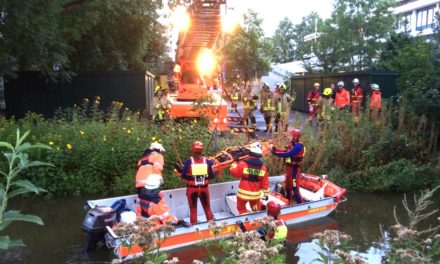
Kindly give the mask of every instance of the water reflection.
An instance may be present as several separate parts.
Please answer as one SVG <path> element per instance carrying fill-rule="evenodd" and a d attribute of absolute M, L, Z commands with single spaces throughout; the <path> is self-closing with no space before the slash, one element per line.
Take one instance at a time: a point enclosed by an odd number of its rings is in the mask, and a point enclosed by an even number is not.
<path fill-rule="evenodd" d="M 84 251 L 85 236 L 80 228 L 85 212 L 82 207 L 83 201 L 92 197 L 49 200 L 37 199 L 12 201 L 10 209 L 20 210 L 26 214 L 36 214 L 43 218 L 45 225 L 40 226 L 22 222 L 14 223 L 6 230 L 6 234 L 14 238 L 21 238 L 27 246 L 0 252 L 0 263 L 84 263 L 109 262 L 113 259 L 113 255 L 109 250 L 102 248 L 88 253 Z M 318 247 L 312 237 L 313 233 L 323 231 L 327 229 L 339 229 L 353 237 L 352 242 L 357 252 L 366 257 L 370 263 L 380 263 L 382 251 L 375 243 L 381 241 L 380 225 L 387 227 L 394 224 L 393 207 L 396 206 L 399 219 L 406 219 L 404 210 L 401 204 L 403 194 L 354 194 L 350 193 L 347 202 L 340 205 L 336 211 L 328 217 L 319 220 L 298 225 L 289 226 L 287 253 L 289 263 L 311 263 L 317 256 Z M 193 258 L 207 258 L 202 247 L 190 247 L 177 250 L 171 254 L 178 257 L 184 263 L 192 263 Z M 440 199 L 433 204 L 433 208 L 440 208 Z"/>

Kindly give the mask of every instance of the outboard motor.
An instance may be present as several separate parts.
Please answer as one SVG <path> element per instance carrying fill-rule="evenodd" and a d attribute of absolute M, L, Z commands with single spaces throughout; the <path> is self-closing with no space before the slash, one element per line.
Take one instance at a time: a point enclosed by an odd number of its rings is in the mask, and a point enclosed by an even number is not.
<path fill-rule="evenodd" d="M 89 209 L 87 213 L 81 226 L 82 230 L 87 233 L 86 249 L 89 250 L 96 248 L 96 244 L 100 241 L 103 240 L 105 235 L 107 231 L 105 226 L 113 226 L 116 222 L 116 212 L 113 208 L 105 206 L 96 206 L 95 208 Z"/>

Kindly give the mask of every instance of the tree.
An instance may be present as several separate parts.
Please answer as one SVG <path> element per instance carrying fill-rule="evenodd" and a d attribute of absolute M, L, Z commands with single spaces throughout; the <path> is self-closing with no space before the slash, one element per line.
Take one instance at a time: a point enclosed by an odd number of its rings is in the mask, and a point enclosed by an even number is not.
<path fill-rule="evenodd" d="M 317 47 L 313 50 L 318 59 L 318 66 L 322 67 L 324 71 L 331 71 L 364 70 L 369 69 L 374 66 L 384 48 L 386 40 L 392 34 L 396 19 L 392 12 L 391 7 L 395 4 L 394 0 L 337 0 L 330 19 L 326 20 L 322 28 L 322 33 L 317 42 Z"/>
<path fill-rule="evenodd" d="M 232 70 L 237 70 L 243 74 L 246 82 L 255 76 L 270 70 L 269 56 L 270 52 L 270 43 L 264 38 L 264 34 L 262 28 L 262 19 L 258 17 L 257 13 L 249 9 L 248 12 L 243 16 L 245 25 L 237 29 L 236 33 L 229 38 L 225 48 L 227 60 L 228 69 L 231 73 Z M 233 74 L 229 73 L 230 77 Z"/>
<path fill-rule="evenodd" d="M 120 1 L 104 0 L 100 1 L 86 0 L 57 0 L 53 1 L 37 0 L 22 0 L 10 1 L 0 0 L 0 75 L 11 75 L 19 71 L 40 71 L 50 76 L 69 77 L 73 71 L 111 69 L 143 69 L 151 67 L 157 63 L 160 55 L 165 52 L 166 35 L 164 27 L 158 23 L 158 11 L 162 6 L 162 0 L 152 0 L 148 1 L 140 0 Z"/>
<path fill-rule="evenodd" d="M 273 51 L 273 56 L 272 61 L 278 63 L 283 63 L 290 62 L 295 60 L 295 50 L 296 46 L 294 26 L 292 22 L 286 16 L 279 24 L 272 39 Z"/>

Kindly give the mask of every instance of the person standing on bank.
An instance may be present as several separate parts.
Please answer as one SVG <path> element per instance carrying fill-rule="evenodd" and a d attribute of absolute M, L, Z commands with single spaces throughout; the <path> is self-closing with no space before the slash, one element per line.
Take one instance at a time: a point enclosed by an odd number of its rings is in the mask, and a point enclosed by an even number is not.
<path fill-rule="evenodd" d="M 275 108 L 273 106 L 273 94 L 270 89 L 268 85 L 269 84 L 263 83 L 263 88 L 261 94 L 260 112 L 262 112 L 266 124 L 266 128 L 264 132 L 271 132 L 272 128 L 271 121 L 273 112 Z"/>
<path fill-rule="evenodd" d="M 319 90 L 320 84 L 318 83 L 314 83 L 314 86 L 312 90 L 308 92 L 307 99 L 308 108 L 309 112 L 308 121 L 310 125 L 313 125 L 313 120 L 314 118 L 317 114 L 317 102 L 321 95 Z"/>
<path fill-rule="evenodd" d="M 211 162 L 207 158 L 203 156 L 203 143 L 199 141 L 194 141 L 192 144 L 192 156 L 184 162 L 184 166 L 181 172 L 181 177 L 186 181 L 187 191 L 186 193 L 190 209 L 190 223 L 193 224 L 197 223 L 197 203 L 199 198 L 205 213 L 207 221 L 213 220 L 214 217 L 210 207 L 210 197 L 208 185 L 209 185 L 209 180 L 214 179 L 215 176 L 213 171 Z"/>
<path fill-rule="evenodd" d="M 351 92 L 351 99 L 352 109 L 353 119 L 356 124 L 359 122 L 360 118 L 360 107 L 363 101 L 363 90 L 359 83 L 359 79 L 355 78 L 354 80 L 353 78 L 353 85 L 354 87 Z"/>
<path fill-rule="evenodd" d="M 290 106 L 293 101 L 291 96 L 290 95 L 286 93 L 286 87 L 284 84 L 280 84 L 279 91 L 279 93 L 275 94 L 273 98 L 273 104 L 275 108 L 275 132 L 278 132 L 279 127 L 281 131 L 287 131 L 288 122 L 290 111 Z"/>
<path fill-rule="evenodd" d="M 380 88 L 378 84 L 373 83 L 373 84 L 370 85 L 372 91 L 371 92 L 370 111 L 369 109 L 370 114 L 370 118 L 374 119 L 372 120 L 377 120 L 379 116 L 381 109 L 381 92 Z"/>
<path fill-rule="evenodd" d="M 341 110 L 346 109 L 349 107 L 350 103 L 350 95 L 348 91 L 344 88 L 344 83 L 343 81 L 339 81 L 337 85 L 337 91 L 335 95 L 334 106 L 334 107 L 339 109 Z"/>
<path fill-rule="evenodd" d="M 251 127 L 255 132 L 256 128 L 256 119 L 254 113 L 257 104 L 258 96 L 255 96 L 252 91 L 252 86 L 248 85 L 245 90 L 241 96 L 243 108 L 243 126 L 245 127 L 249 127 L 249 120 L 247 119 L 250 119 L 251 123 Z"/>

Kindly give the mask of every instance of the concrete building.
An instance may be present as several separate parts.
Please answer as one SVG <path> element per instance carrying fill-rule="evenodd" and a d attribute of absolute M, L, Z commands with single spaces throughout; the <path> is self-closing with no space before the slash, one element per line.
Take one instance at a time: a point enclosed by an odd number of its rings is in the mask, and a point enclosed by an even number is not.
<path fill-rule="evenodd" d="M 400 32 L 408 31 L 411 36 L 428 36 L 433 34 L 433 30 L 435 18 L 436 13 L 439 12 L 440 0 L 402 0 L 398 1 L 394 11 L 395 14 L 400 16 Z"/>

